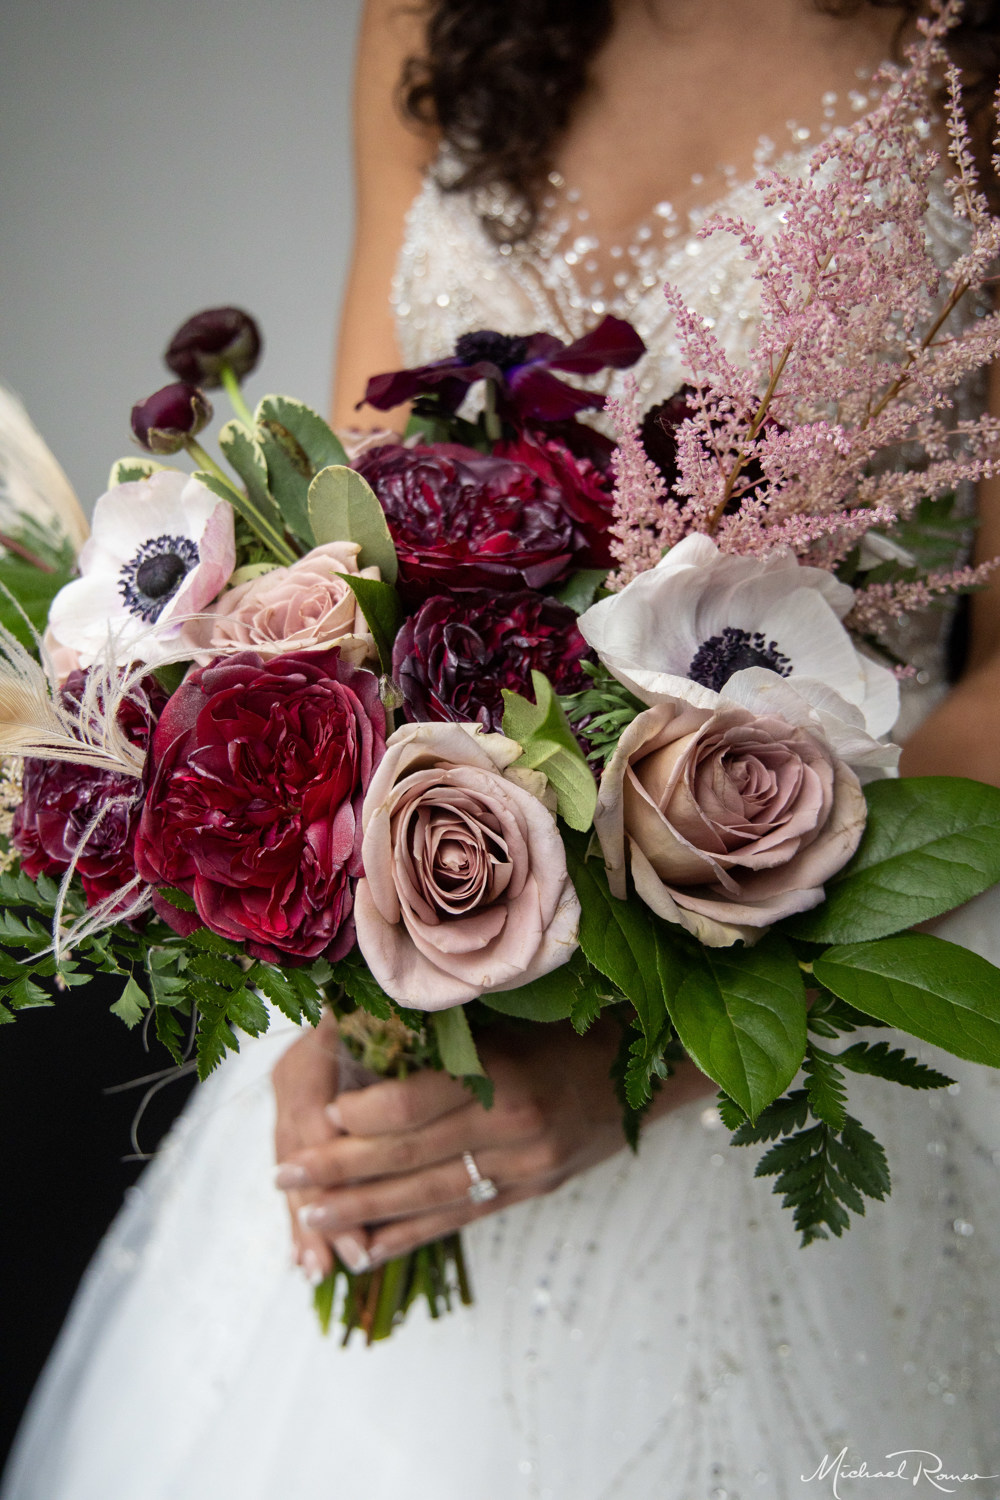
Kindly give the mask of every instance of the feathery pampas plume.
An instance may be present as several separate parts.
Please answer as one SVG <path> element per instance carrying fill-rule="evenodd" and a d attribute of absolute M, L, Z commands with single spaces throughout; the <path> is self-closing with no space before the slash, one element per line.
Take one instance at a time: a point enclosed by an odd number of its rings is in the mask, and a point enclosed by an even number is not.
<path fill-rule="evenodd" d="M 0 387 L 0 531 L 16 533 L 25 518 L 40 526 L 51 526 L 70 541 L 76 553 L 89 536 L 89 524 L 68 478 L 29 418 L 21 402 L 11 393 Z"/>

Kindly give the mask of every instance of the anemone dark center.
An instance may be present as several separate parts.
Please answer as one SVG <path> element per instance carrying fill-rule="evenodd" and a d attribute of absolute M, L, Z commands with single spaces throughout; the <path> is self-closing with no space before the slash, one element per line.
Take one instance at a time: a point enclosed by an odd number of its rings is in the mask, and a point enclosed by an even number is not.
<path fill-rule="evenodd" d="M 200 562 L 197 543 L 186 537 L 162 535 L 144 542 L 135 555 L 122 569 L 119 576 L 119 590 L 128 609 L 148 623 L 156 621 L 170 600 L 178 591 L 186 576 Z"/>
<path fill-rule="evenodd" d="M 520 336 L 505 335 L 491 330 L 484 330 L 461 335 L 455 344 L 455 354 L 464 363 L 469 365 L 484 362 L 492 363 L 502 370 L 507 370 L 523 362 L 527 349 L 528 340 Z"/>
<path fill-rule="evenodd" d="M 762 632 L 750 632 L 737 627 L 726 627 L 721 633 L 706 640 L 699 647 L 690 664 L 688 678 L 718 692 L 736 672 L 754 667 L 765 667 L 786 678 L 791 672 L 791 662 L 780 650 L 775 641 L 766 642 Z"/>

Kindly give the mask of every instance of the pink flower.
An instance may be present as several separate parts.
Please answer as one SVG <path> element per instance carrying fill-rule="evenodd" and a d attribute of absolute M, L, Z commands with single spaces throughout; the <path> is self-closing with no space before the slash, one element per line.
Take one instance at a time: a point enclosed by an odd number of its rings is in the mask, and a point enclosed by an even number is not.
<path fill-rule="evenodd" d="M 190 621 L 182 628 L 181 643 L 190 645 L 193 655 L 203 664 L 215 657 L 235 651 L 252 650 L 265 657 L 338 647 L 342 661 L 357 667 L 376 656 L 372 636 L 344 575 L 380 578 L 378 567 L 358 568 L 359 545 L 351 542 L 331 542 L 315 548 L 291 566 L 275 568 L 224 593 L 202 618 Z"/>
<path fill-rule="evenodd" d="M 371 781 L 362 814 L 364 878 L 358 884 L 355 910 L 358 944 L 371 972 L 388 994 L 405 1005 L 424 1010 L 444 1009 L 491 992 L 517 988 L 563 965 L 576 949 L 580 911 L 554 815 L 533 791 L 545 785 L 541 775 L 510 770 L 522 747 L 500 734 L 480 734 L 478 725 L 427 723 L 404 726 L 390 737 L 384 758 Z"/>
<path fill-rule="evenodd" d="M 773 922 L 820 904 L 824 883 L 852 856 L 863 831 L 867 808 L 857 776 L 835 753 L 808 705 L 787 688 L 781 696 L 783 714 L 754 714 L 723 690 L 716 708 L 699 707 L 673 696 L 638 715 L 625 731 L 602 779 L 594 822 L 607 865 L 612 894 L 625 899 L 627 859 L 637 895 L 659 916 L 684 927 L 711 948 L 757 939 Z"/>

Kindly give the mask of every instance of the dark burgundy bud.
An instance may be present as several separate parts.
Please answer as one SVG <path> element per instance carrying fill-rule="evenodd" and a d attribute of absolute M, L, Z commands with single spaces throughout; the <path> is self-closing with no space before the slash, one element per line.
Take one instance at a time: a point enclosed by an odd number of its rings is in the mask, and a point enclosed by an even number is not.
<path fill-rule="evenodd" d="M 684 385 L 672 397 L 650 408 L 645 415 L 640 432 L 641 440 L 647 455 L 660 471 L 668 487 L 672 489 L 676 481 L 677 431 L 683 421 L 694 414 L 693 399 L 696 393 L 691 385 Z"/>
<path fill-rule="evenodd" d="M 259 360 L 262 344 L 259 329 L 253 318 L 239 307 L 224 306 L 204 310 L 186 321 L 172 338 L 164 356 L 167 366 L 183 381 L 213 389 L 221 384 L 221 371 L 224 364 L 228 364 L 238 379 L 242 379 L 253 370 Z"/>
<path fill-rule="evenodd" d="M 131 420 L 132 431 L 138 443 L 148 451 L 158 455 L 168 455 L 178 452 L 184 445 L 186 439 L 193 437 L 203 429 L 212 417 L 212 406 L 202 391 L 195 386 L 184 382 L 178 382 L 163 387 L 132 407 Z"/>

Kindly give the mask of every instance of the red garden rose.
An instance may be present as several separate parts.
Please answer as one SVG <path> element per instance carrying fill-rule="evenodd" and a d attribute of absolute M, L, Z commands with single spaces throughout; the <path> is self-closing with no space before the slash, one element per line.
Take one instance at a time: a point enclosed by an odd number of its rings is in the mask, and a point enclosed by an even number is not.
<path fill-rule="evenodd" d="M 145 785 L 144 780 L 126 774 L 63 760 L 26 758 L 22 782 L 23 800 L 14 817 L 11 838 L 25 872 L 33 879 L 43 874 L 62 876 L 79 850 L 76 866 L 89 906 L 125 887 L 136 876 L 133 849 Z M 167 697 L 152 677 L 124 698 L 117 711 L 118 724 L 132 744 L 145 751 L 158 713 Z M 76 711 L 82 699 L 88 674 L 77 669 L 68 676 L 61 693 L 64 705 Z"/>
<path fill-rule="evenodd" d="M 242 653 L 194 672 L 171 698 L 158 724 L 152 747 L 153 777 L 136 840 L 136 868 L 149 883 L 177 887 L 191 895 L 202 923 L 224 937 L 245 943 L 250 954 L 271 962 L 342 957 L 354 943 L 354 884 L 361 871 L 361 804 L 371 776 L 385 749 L 385 721 L 374 674 L 345 665 L 336 651 L 281 656 L 265 661 L 253 652 Z M 190 922 L 163 898 L 154 898 L 158 912 L 177 929 L 190 930 Z"/>
<path fill-rule="evenodd" d="M 499 447 L 496 454 L 529 468 L 545 486 L 559 490 L 564 507 L 572 518 L 576 528 L 578 543 L 584 543 L 574 556 L 574 567 L 611 569 L 612 564 L 609 528 L 613 516 L 612 475 L 609 468 L 604 472 L 588 457 L 573 452 L 563 441 L 537 431 L 521 434 L 517 439 Z"/>
<path fill-rule="evenodd" d="M 576 625 L 576 615 L 570 608 L 533 590 L 497 595 L 484 589 L 431 598 L 401 628 L 393 650 L 393 674 L 403 692 L 405 716 L 412 721 L 478 722 L 487 730 L 500 731 L 504 707 L 501 691 L 505 688 L 531 696 L 531 670 L 543 671 L 559 694 L 579 692 L 590 683 L 579 662 L 590 653 Z"/>
<path fill-rule="evenodd" d="M 509 458 L 486 455 L 460 445 L 440 444 L 412 448 L 391 444 L 366 452 L 356 466 L 382 503 L 399 558 L 399 584 L 404 597 L 411 601 L 456 588 L 487 588 L 507 590 L 545 587 L 569 572 L 587 548 L 589 538 L 579 526 L 560 486 L 536 467 Z"/>

